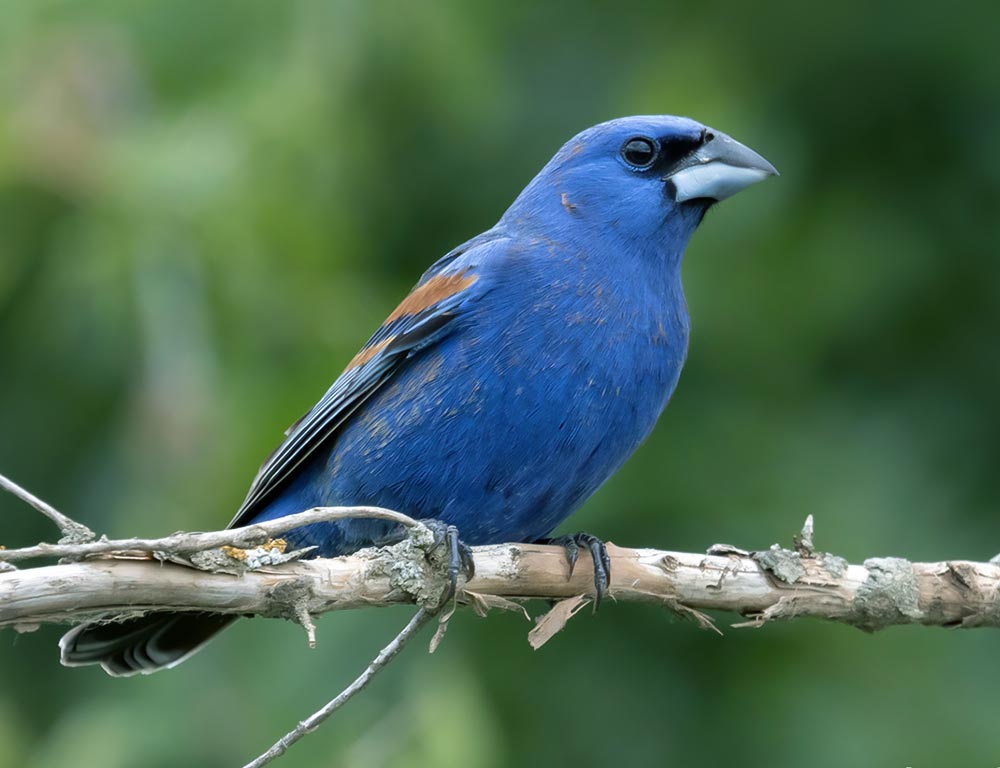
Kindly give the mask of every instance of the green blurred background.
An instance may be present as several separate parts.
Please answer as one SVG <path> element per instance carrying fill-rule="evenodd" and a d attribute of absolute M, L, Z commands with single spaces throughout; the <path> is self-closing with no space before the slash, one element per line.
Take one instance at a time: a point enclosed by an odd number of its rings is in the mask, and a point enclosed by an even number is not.
<path fill-rule="evenodd" d="M 1000 551 L 1000 353 L 1000 73 L 995 48 L 997 3 L 616 2 L 241 2 L 93 0 L 87 3 L 4 0 L 0 6 L 0 470 L 102 533 L 151 535 L 224 525 L 284 428 L 310 406 L 428 264 L 452 246 L 488 227 L 562 142 L 591 123 L 630 113 L 685 113 L 746 141 L 784 173 L 714 210 L 688 250 L 684 274 L 694 327 L 690 357 L 677 394 L 652 438 L 570 523 L 619 543 L 699 551 L 720 540 L 755 549 L 790 539 L 808 512 L 817 515 L 817 545 L 857 561 L 871 555 L 986 559 Z M 850 628 L 805 622 L 713 635 L 650 607 L 609 604 L 596 616 L 581 614 L 542 651 L 529 650 L 524 619 L 460 614 L 435 656 L 420 641 L 359 699 L 278 763 L 285 766 L 485 766 L 544 765 L 993 766 L 1000 762 L 1000 636 L 904 627 L 869 636 Z M 315 652 L 292 623 L 244 621 L 181 668 L 149 678 L 121 680 L 57 664 L 58 628 L 0 636 L 0 767 L 240 765 L 341 688 L 409 616 L 396 609 L 324 616 Z M 40 515 L 0 497 L 0 540 L 9 547 L 54 536 Z"/>

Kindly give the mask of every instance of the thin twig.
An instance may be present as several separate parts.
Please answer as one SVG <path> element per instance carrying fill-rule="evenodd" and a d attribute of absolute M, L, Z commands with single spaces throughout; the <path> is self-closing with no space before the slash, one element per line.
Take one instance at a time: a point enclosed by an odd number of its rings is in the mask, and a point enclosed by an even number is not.
<path fill-rule="evenodd" d="M 352 683 L 333 699 L 309 717 L 301 722 L 292 730 L 275 743 L 272 747 L 252 761 L 243 768 L 261 768 L 282 755 L 296 742 L 313 731 L 351 698 L 367 686 L 371 679 L 395 657 L 410 639 L 426 624 L 433 618 L 433 612 L 421 607 L 404 628 L 389 644 L 384 647 L 369 665 Z"/>
<path fill-rule="evenodd" d="M 61 557 L 77 559 L 93 555 L 129 552 L 188 554 L 226 546 L 249 548 L 263 544 L 277 535 L 307 524 L 352 518 L 367 518 L 384 520 L 402 525 L 409 528 L 422 527 L 422 523 L 404 514 L 379 507 L 318 507 L 307 511 L 242 527 L 212 532 L 181 532 L 165 537 L 148 539 L 140 538 L 109 540 L 103 537 L 99 540 L 76 544 L 55 544 L 43 543 L 18 549 L 0 550 L 0 562 L 12 562 L 45 557 Z"/>
<path fill-rule="evenodd" d="M 0 473 L 0 489 L 4 490 L 20 499 L 47 517 L 58 526 L 63 536 L 62 541 L 68 544 L 79 544 L 94 540 L 97 536 L 88 527 L 71 519 L 5 476 Z"/>

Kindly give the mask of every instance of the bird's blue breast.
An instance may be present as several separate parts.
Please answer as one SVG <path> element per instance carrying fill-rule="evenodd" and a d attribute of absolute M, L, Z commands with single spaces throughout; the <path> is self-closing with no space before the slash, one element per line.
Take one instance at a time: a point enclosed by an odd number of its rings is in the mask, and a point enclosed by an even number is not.
<path fill-rule="evenodd" d="M 472 545 L 505 541 L 531 541 L 547 535 L 618 469 L 649 433 L 676 386 L 687 348 L 688 319 L 676 265 L 652 264 L 625 273 L 608 253 L 602 258 L 533 243 L 522 246 L 493 277 L 487 291 L 444 338 L 418 353 L 350 418 L 328 444 L 319 450 L 256 519 L 270 519 L 319 505 L 375 505 L 399 510 L 418 518 L 437 518 L 457 526 L 464 541 Z M 368 545 L 385 532 L 385 525 L 372 521 L 355 520 L 300 528 L 291 537 L 296 545 L 318 545 L 320 555 L 337 555 Z"/>

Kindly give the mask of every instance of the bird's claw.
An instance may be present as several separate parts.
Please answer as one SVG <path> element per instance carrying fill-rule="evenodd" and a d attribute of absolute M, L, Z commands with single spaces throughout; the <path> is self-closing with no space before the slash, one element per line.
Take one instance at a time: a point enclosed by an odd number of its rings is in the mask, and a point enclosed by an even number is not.
<path fill-rule="evenodd" d="M 459 576 L 464 575 L 467 580 L 472 578 L 476 572 L 471 548 L 461 541 L 457 527 L 438 520 L 423 520 L 422 523 L 432 532 L 434 539 L 434 548 L 444 545 L 447 555 L 447 567 L 446 571 L 447 587 L 440 604 L 443 606 L 453 599 L 457 590 Z"/>
<path fill-rule="evenodd" d="M 564 548 L 569 567 L 569 576 L 572 577 L 579 554 L 580 547 L 586 547 L 591 554 L 594 570 L 594 581 L 595 591 L 594 606 L 595 612 L 599 607 L 610 586 L 611 565 L 605 543 L 600 539 L 588 533 L 578 531 L 578 533 L 540 540 L 539 543 L 561 546 Z"/>

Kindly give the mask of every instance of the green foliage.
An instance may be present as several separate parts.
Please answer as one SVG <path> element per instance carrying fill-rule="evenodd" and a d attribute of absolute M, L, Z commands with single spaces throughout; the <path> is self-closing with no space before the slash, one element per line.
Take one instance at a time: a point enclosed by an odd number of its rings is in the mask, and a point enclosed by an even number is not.
<path fill-rule="evenodd" d="M 790 537 L 810 511 L 817 516 L 817 545 L 855 560 L 873 555 L 988 558 L 1000 550 L 1000 360 L 996 341 L 1000 318 L 1000 103 L 995 4 L 722 2 L 602 4 L 332 1 L 154 2 L 6 0 L 0 17 L 0 468 L 94 529 L 120 536 L 224 525 L 280 431 L 310 406 L 424 268 L 446 249 L 489 226 L 551 153 L 576 130 L 611 116 L 649 112 L 689 114 L 758 148 L 784 175 L 713 210 L 688 252 L 685 275 L 694 328 L 690 359 L 675 400 L 651 440 L 571 523 L 621 543 L 699 550 L 719 540 L 757 549 Z M 583 613 L 538 653 L 529 650 L 518 618 L 458 616 L 434 657 L 414 646 L 360 699 L 284 758 L 282 765 L 451 766 L 666 764 L 990 766 L 1000 754 L 994 722 L 996 639 L 990 635 L 901 628 L 870 637 L 842 627 L 800 624 L 710 635 L 646 607 L 607 605 L 596 618 Z M 313 653 L 293 625 L 246 621 L 175 672 L 127 682 L 58 667 L 54 627 L 25 636 L 0 633 L 0 767 L 239 765 L 342 687 L 405 620 L 404 610 L 323 617 Z M 9 498 L 0 498 L 0 537 L 8 547 L 52 537 L 48 524 Z"/>

